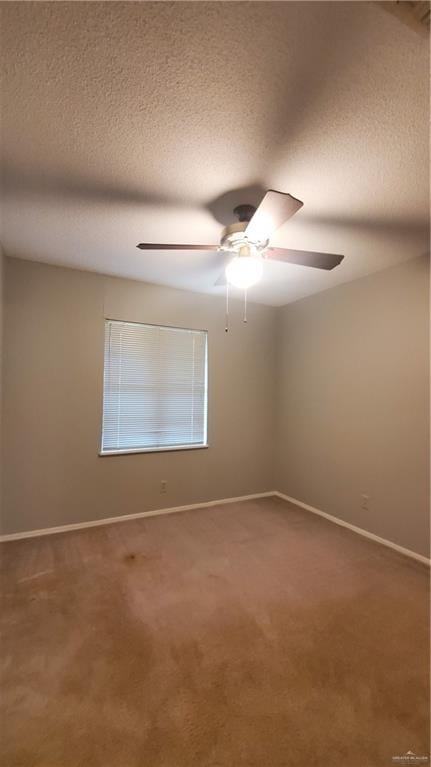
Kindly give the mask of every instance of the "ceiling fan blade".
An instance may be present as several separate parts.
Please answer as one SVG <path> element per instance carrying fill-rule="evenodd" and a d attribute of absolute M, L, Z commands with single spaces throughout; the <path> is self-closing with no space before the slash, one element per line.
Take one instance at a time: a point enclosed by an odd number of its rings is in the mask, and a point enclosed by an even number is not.
<path fill-rule="evenodd" d="M 295 250 L 271 247 L 265 251 L 266 258 L 290 263 L 305 266 L 327 270 L 331 270 L 340 264 L 344 257 L 343 255 L 317 252 Z"/>
<path fill-rule="evenodd" d="M 217 245 L 177 244 L 169 243 L 170 244 L 152 243 L 139 243 L 136 247 L 142 250 L 174 250 L 178 251 L 182 250 L 186 251 L 197 250 L 206 252 L 207 251 L 217 251 L 220 247 Z"/>
<path fill-rule="evenodd" d="M 251 219 L 245 231 L 249 238 L 263 241 L 268 240 L 271 236 L 279 227 L 296 213 L 303 205 L 303 203 L 289 194 L 282 193 L 274 190 L 268 190 L 260 204 Z"/>
<path fill-rule="evenodd" d="M 227 280 L 226 276 L 225 269 L 223 269 L 218 278 L 215 282 L 214 285 L 217 286 L 224 286 L 227 284 Z"/>

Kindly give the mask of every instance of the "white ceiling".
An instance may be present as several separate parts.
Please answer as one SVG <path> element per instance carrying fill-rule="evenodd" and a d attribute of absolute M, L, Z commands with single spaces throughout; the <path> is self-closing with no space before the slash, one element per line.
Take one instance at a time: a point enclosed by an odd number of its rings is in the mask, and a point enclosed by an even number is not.
<path fill-rule="evenodd" d="M 212 286 L 220 271 L 219 254 L 141 252 L 134 247 L 139 241 L 218 242 L 223 223 L 234 219 L 230 212 L 237 203 L 257 203 L 267 187 L 289 192 L 305 202 L 303 209 L 277 233 L 273 245 L 345 253 L 344 263 L 331 273 L 286 264 L 266 263 L 264 280 L 252 290 L 249 298 L 276 306 L 421 254 L 428 249 L 428 40 L 372 2 L 108 2 L 2 3 L 4 79 L 3 88 L 4 215 L 2 240 L 7 255 L 114 274 L 204 292 L 221 292 Z"/>

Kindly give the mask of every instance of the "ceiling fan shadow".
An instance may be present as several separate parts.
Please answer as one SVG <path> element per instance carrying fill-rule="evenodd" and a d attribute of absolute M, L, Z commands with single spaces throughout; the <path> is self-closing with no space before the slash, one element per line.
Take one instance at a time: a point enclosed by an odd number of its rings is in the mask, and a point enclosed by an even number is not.
<path fill-rule="evenodd" d="M 231 190 L 224 193 L 206 204 L 206 209 L 211 213 L 215 220 L 224 226 L 231 224 L 236 218 L 233 212 L 235 207 L 239 205 L 251 205 L 257 208 L 259 204 L 262 200 L 268 188 L 259 183 L 253 183 L 253 184 Z"/>
<path fill-rule="evenodd" d="M 395 234 L 401 236 L 408 236 L 429 237 L 429 221 L 425 219 L 414 217 L 407 217 L 394 219 L 382 218 L 376 218 L 360 216 L 341 216 L 337 217 L 312 215 L 310 216 L 304 216 L 302 223 L 306 226 L 315 226 L 350 230 L 365 231 L 380 235 Z"/>
<path fill-rule="evenodd" d="M 73 176 L 69 173 L 48 173 L 35 170 L 23 170 L 7 163 L 3 164 L 2 185 L 5 195 L 44 198 L 54 197 L 81 202 L 88 202 L 108 204 L 141 205 L 166 205 L 186 208 L 192 206 L 192 201 L 165 193 L 150 192 L 144 183 L 138 187 L 124 186 L 107 181 L 94 179 L 80 175 Z"/>

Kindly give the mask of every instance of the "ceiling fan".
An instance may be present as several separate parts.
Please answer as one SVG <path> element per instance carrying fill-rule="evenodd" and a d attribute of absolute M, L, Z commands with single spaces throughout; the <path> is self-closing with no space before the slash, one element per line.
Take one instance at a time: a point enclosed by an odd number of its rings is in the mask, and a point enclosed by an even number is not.
<path fill-rule="evenodd" d="M 268 190 L 257 208 L 246 204 L 238 205 L 233 211 L 238 220 L 224 229 L 219 245 L 141 243 L 136 246 L 143 250 L 219 251 L 225 258 L 225 268 L 215 284 L 220 285 L 228 283 L 243 289 L 247 289 L 257 282 L 262 275 L 264 261 L 268 259 L 327 270 L 333 269 L 344 259 L 343 255 L 279 248 L 270 246 L 270 239 L 277 229 L 295 214 L 303 206 L 302 202 L 289 194 L 273 190 Z"/>

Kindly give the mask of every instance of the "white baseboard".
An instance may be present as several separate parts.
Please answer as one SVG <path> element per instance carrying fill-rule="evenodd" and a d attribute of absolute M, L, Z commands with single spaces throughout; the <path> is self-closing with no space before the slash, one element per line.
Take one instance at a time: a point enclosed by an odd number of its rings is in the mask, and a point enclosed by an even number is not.
<path fill-rule="evenodd" d="M 414 559 L 430 567 L 431 565 L 431 560 L 426 557 L 399 545 L 389 540 L 376 535 L 364 529 L 351 524 L 319 509 L 282 493 L 276 490 L 274 495 L 288 502 L 322 517 L 338 525 L 346 528 L 362 536 L 392 549 L 404 555 Z"/>
<path fill-rule="evenodd" d="M 190 510 L 210 507 L 237 502 L 267 497 L 275 496 L 324 518 L 331 522 L 348 529 L 353 532 L 405 555 L 431 567 L 431 560 L 426 557 L 381 537 L 338 518 L 306 503 L 277 491 L 269 491 L 263 493 L 259 493 L 174 507 L 147 511 L 90 521 L 8 534 L 0 535 L 0 542 L 5 542 L 78 530 L 148 517 L 175 513 Z"/>
<path fill-rule="evenodd" d="M 206 508 L 231 503 L 273 496 L 277 494 L 275 490 L 262 493 L 252 494 L 236 497 L 216 500 L 168 508 L 140 512 L 132 514 L 106 518 L 92 521 L 68 524 L 55 527 L 39 529 L 22 532 L 0 535 L 0 542 L 5 542 L 60 533 L 94 527 L 106 525 L 148 517 L 173 513 L 202 508 Z"/>

